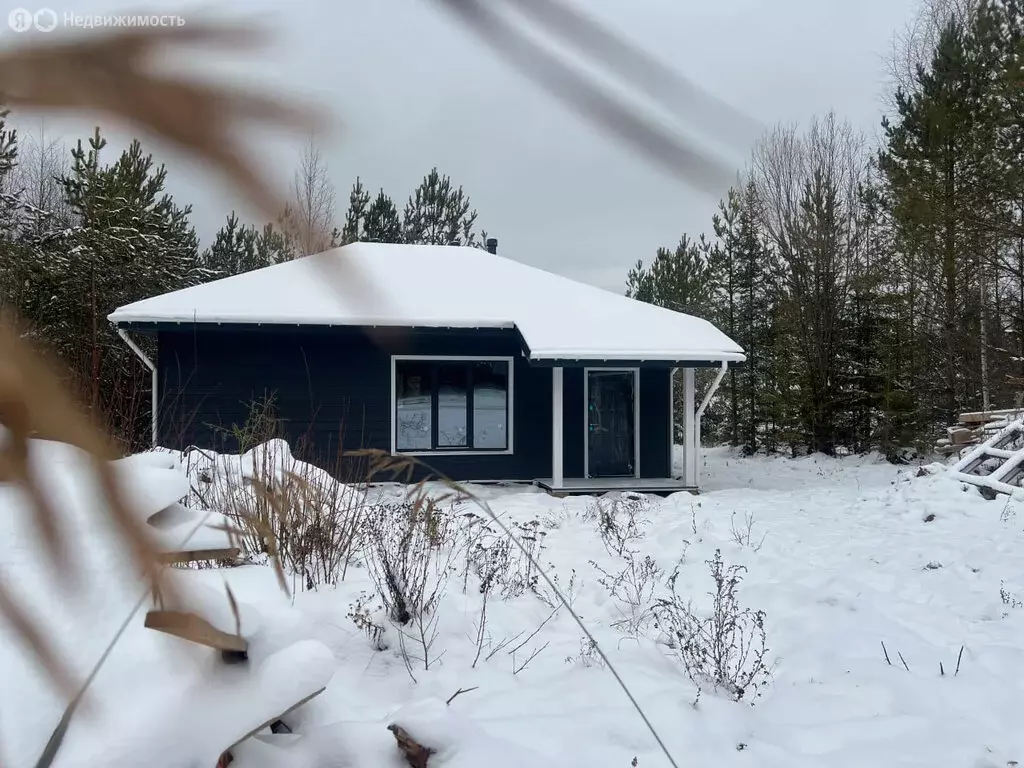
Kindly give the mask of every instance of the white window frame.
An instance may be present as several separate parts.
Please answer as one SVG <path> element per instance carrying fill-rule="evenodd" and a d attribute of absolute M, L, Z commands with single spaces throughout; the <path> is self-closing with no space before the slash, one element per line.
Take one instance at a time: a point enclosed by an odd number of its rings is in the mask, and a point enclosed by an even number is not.
<path fill-rule="evenodd" d="M 515 357 L 508 356 L 418 355 L 392 355 L 390 368 L 391 382 L 390 412 L 391 434 L 391 456 L 460 456 L 509 455 L 514 453 L 514 395 Z M 445 362 L 504 362 L 508 364 L 507 415 L 507 447 L 503 450 L 493 450 L 446 448 L 435 450 L 420 450 L 398 451 L 397 446 L 397 367 L 398 361 Z"/>
<path fill-rule="evenodd" d="M 640 367 L 626 367 L 604 366 L 602 367 L 588 367 L 584 368 L 582 400 L 583 399 L 584 422 L 583 426 L 584 434 L 583 448 L 584 456 L 584 478 L 591 479 L 589 470 L 589 372 L 613 371 L 618 372 L 633 372 L 634 378 L 634 478 L 641 478 L 640 455 Z"/>

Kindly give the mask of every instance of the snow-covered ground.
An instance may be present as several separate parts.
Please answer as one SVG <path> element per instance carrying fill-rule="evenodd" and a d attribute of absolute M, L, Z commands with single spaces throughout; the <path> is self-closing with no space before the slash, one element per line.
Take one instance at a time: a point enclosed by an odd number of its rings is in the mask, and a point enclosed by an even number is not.
<path fill-rule="evenodd" d="M 1021 502 L 987 501 L 941 474 L 916 476 L 917 468 L 895 468 L 874 457 L 740 458 L 723 449 L 712 449 L 701 468 L 705 494 L 654 499 L 637 515 L 638 533 L 623 544 L 663 571 L 647 602 L 667 595 L 666 577 L 679 564 L 676 592 L 706 610 L 713 585 L 706 563 L 719 549 L 725 564 L 747 567 L 738 595 L 743 607 L 763 610 L 773 679 L 754 696 L 738 702 L 706 686 L 701 695 L 655 624 L 609 594 L 598 569 L 617 574 L 629 563 L 603 542 L 592 498 L 554 499 L 539 492 L 486 489 L 481 492 L 501 519 L 542 534 L 541 561 L 553 575 L 649 717 L 679 766 L 764 767 L 954 766 L 1004 768 L 1024 759 L 1019 703 L 1024 700 L 1024 607 L 1014 607 L 1014 597 L 1024 598 L 1024 520 Z M 436 635 L 428 652 L 387 625 L 379 650 L 349 616 L 360 595 L 372 591 L 371 569 L 354 563 L 341 585 L 285 596 L 266 566 L 185 572 L 181 577 L 222 592 L 225 579 L 236 598 L 262 614 L 250 643 L 252 666 L 301 640 L 314 658 L 325 645 L 335 669 L 325 692 L 292 714 L 289 723 L 300 737 L 268 736 L 237 749 L 234 766 L 298 765 L 372 767 L 404 765 L 386 725 L 397 721 L 438 751 L 430 767 L 484 765 L 635 766 L 668 766 L 646 727 L 565 611 L 554 611 L 544 584 L 507 599 L 492 589 L 482 635 L 479 579 L 463 580 L 465 552 L 455 560 L 432 618 Z M 211 653 L 144 628 L 138 614 L 97 679 L 90 707 L 77 716 L 56 765 L 189 765 L 231 708 L 203 690 L 217 664 Z M 87 671 L 140 595 L 117 574 L 126 559 L 118 545 L 92 523 L 82 469 L 70 451 L 45 445 L 44 479 L 60 494 L 87 562 L 77 592 L 63 592 L 46 577 L 16 491 L 1 487 L 0 525 L 0 576 L 52 629 L 78 672 Z M 0 622 L 0 765 L 32 765 L 60 716 L 61 704 Z"/>

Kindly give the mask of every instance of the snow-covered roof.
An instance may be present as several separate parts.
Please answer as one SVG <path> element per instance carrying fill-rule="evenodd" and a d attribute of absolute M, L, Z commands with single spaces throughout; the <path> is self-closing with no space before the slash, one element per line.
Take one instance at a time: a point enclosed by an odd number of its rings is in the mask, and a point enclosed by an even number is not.
<path fill-rule="evenodd" d="M 477 249 L 467 247 L 357 243 L 313 255 L 150 298 L 121 307 L 107 317 L 114 323 L 194 323 L 483 328 L 517 328 L 533 359 L 713 361 L 743 361 L 743 349 L 704 319 L 661 308 Z"/>

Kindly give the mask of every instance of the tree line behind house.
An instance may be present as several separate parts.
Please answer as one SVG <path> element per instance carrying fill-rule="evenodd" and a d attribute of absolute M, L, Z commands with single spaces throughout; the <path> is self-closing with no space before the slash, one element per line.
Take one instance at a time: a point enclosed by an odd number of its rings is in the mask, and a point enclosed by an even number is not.
<path fill-rule="evenodd" d="M 749 364 L 729 372 L 707 420 L 717 438 L 750 450 L 824 451 L 880 449 L 895 460 L 910 448 L 927 449 L 960 411 L 1017 406 L 1024 379 L 1024 5 L 1016 0 L 930 0 L 897 46 L 892 62 L 895 85 L 878 142 L 871 142 L 834 113 L 797 125 L 776 126 L 756 147 L 748 164 L 721 201 L 707 236 L 684 235 L 675 247 L 660 249 L 650 262 L 639 262 L 628 276 L 628 292 L 637 298 L 696 314 L 713 321 L 748 351 Z"/>
<path fill-rule="evenodd" d="M 1024 380 L 1024 82 L 1024 13 L 1016 0 L 926 0 L 909 34 L 900 39 L 891 62 L 894 87 L 879 143 L 871 142 L 835 113 L 770 130 L 719 205 L 707 234 L 689 235 L 630 270 L 625 284 L 628 295 L 712 320 L 747 350 L 748 364 L 730 370 L 705 417 L 706 440 L 727 442 L 751 450 L 823 451 L 880 449 L 895 460 L 909 448 L 925 449 L 960 410 L 1013 405 Z M 341 220 L 327 166 L 313 140 L 301 153 L 288 205 L 275 222 L 244 222 L 233 212 L 205 249 L 190 222 L 191 209 L 165 193 L 166 171 L 135 141 L 115 159 L 106 157 L 101 131 L 70 149 L 41 135 L 24 137 L 0 119 L 0 303 L 19 316 L 31 338 L 60 360 L 84 402 L 129 449 L 146 446 L 149 414 L 148 373 L 104 320 L 112 309 L 132 301 L 354 241 L 484 245 L 469 195 L 435 167 L 404 201 L 355 179 Z"/>
<path fill-rule="evenodd" d="M 130 450 L 149 446 L 149 374 L 105 319 L 114 308 L 139 299 L 258 268 L 356 240 L 483 246 L 487 234 L 478 231 L 468 195 L 435 167 L 407 199 L 401 211 L 382 189 L 372 196 L 358 179 L 352 191 L 348 213 L 341 227 L 335 227 L 335 194 L 324 160 L 312 139 L 300 156 L 288 204 L 275 222 L 245 223 L 233 211 L 207 247 L 202 249 L 190 219 L 192 206 L 179 204 L 164 190 L 168 172 L 135 140 L 118 156 L 109 158 L 101 129 L 69 150 L 44 134 L 24 136 L 10 126 L 5 112 L 0 118 L 0 308 L 17 316 L 27 335 L 60 365 L 83 404 Z M 136 341 L 151 354 L 151 342 L 141 335 Z"/>

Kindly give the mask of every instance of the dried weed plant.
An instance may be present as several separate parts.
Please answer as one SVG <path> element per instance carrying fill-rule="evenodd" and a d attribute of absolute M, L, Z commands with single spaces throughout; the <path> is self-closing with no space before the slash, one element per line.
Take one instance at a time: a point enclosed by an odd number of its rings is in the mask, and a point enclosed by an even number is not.
<path fill-rule="evenodd" d="M 275 218 L 283 208 L 280 198 L 239 151 L 240 122 L 266 122 L 311 129 L 313 112 L 261 95 L 187 80 L 147 69 L 145 65 L 162 49 L 187 42 L 212 51 L 228 46 L 250 46 L 262 40 L 259 31 L 244 25 L 225 26 L 192 24 L 186 27 L 100 31 L 67 39 L 33 40 L 0 52 L 0 102 L 10 107 L 107 115 L 151 134 L 222 173 L 263 212 Z M 708 188 L 731 177 L 725 166 L 653 122 L 636 115 L 637 108 L 600 89 L 593 77 L 583 74 L 544 50 L 497 12 L 500 5 L 532 17 L 534 23 L 594 56 L 673 112 L 709 116 L 719 131 L 751 121 L 707 97 L 649 57 L 559 0 L 507 0 L 502 4 L 480 0 L 434 0 L 460 18 L 530 78 L 646 156 L 691 183 Z M 107 522 L 126 540 L 142 578 L 157 588 L 160 568 L 155 547 L 137 516 L 132 514 L 109 461 L 117 456 L 108 438 L 84 416 L 55 374 L 19 335 L 11 317 L 0 322 L 0 421 L 8 438 L 0 449 L 0 479 L 25 489 L 48 561 L 70 586 L 75 583 L 75 558 L 56 511 L 50 505 L 30 466 L 30 438 L 44 438 L 72 444 L 89 453 L 106 502 Z M 50 638 L 32 622 L 5 584 L 0 583 L 0 613 L 33 653 L 60 691 L 74 698 L 61 723 L 64 728 L 80 693 Z M 328 284 L 364 301 L 374 301 L 374 287 L 320 259 Z M 673 767 L 677 764 L 613 667 L 607 665 Z M 374 469 L 413 473 L 388 455 Z M 60 725 L 39 764 L 48 765 L 60 744 Z M 574 618 L 606 664 L 604 654 L 573 611 Z M 476 500 L 498 527 L 504 527 L 485 502 Z M 543 569 L 540 577 L 569 606 Z"/>

